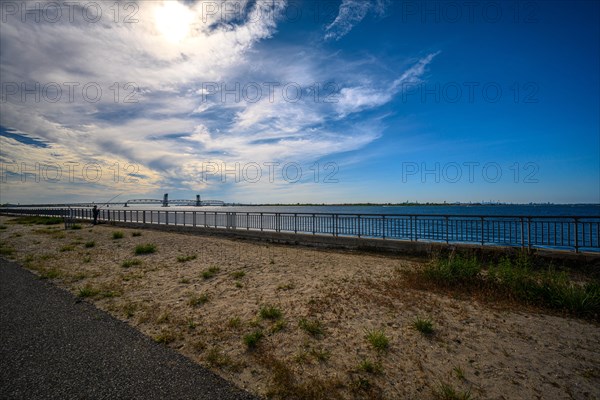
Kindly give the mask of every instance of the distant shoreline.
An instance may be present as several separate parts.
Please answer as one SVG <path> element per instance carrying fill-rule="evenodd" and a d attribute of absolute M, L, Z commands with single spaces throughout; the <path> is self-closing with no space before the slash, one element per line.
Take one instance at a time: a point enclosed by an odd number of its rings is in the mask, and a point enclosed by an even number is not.
<path fill-rule="evenodd" d="M 403 203 L 225 203 L 224 207 L 475 207 L 512 207 L 516 206 L 523 207 L 538 207 L 542 206 L 549 207 L 562 207 L 567 206 L 571 207 L 600 206 L 600 203 L 481 203 L 477 202 L 467 203 L 456 202 L 450 203 L 441 203 L 429 202 L 423 203 L 415 202 L 405 203 Z M 80 207 L 84 204 L 121 205 L 125 202 L 111 202 L 107 203 L 97 202 L 75 202 L 73 203 L 8 203 L 0 204 L 0 208 L 17 207 Z M 204 207 L 216 207 L 214 206 L 201 206 Z M 173 207 L 179 205 L 169 205 Z"/>

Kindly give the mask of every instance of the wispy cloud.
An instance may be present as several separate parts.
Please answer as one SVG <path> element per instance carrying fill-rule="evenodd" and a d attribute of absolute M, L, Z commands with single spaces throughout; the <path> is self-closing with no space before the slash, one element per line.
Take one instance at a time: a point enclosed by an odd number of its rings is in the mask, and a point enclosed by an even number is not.
<path fill-rule="evenodd" d="M 368 13 L 372 12 L 378 15 L 382 15 L 385 11 L 388 0 L 343 0 L 339 8 L 339 13 L 333 22 L 326 26 L 325 40 L 338 40 L 347 34 L 366 17 Z"/>

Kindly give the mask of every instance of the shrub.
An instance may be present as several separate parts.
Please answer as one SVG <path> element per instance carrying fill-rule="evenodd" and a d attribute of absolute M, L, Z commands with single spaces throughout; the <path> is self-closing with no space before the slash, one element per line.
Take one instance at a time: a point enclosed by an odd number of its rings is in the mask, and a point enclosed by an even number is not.
<path fill-rule="evenodd" d="M 467 258 L 457 255 L 457 256 L 446 258 L 437 258 L 427 266 L 424 273 L 428 279 L 442 285 L 453 285 L 471 282 L 481 273 L 481 264 L 475 257 Z"/>

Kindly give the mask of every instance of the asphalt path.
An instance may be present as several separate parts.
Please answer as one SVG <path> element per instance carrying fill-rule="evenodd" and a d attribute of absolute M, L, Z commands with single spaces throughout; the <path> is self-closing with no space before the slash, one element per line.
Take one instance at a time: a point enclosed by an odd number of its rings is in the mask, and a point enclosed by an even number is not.
<path fill-rule="evenodd" d="M 37 276 L 18 265 L 0 258 L 0 399 L 177 399 L 257 399 L 171 349 L 156 343 L 133 328 L 47 281 L 39 280 Z"/>

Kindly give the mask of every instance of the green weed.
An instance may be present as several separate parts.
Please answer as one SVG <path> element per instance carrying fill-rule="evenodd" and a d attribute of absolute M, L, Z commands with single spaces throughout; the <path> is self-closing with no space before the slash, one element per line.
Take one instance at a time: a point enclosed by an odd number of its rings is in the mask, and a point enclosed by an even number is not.
<path fill-rule="evenodd" d="M 155 253 L 157 250 L 156 245 L 152 244 L 140 244 L 142 245 L 137 245 L 135 249 L 135 254 L 140 255 Z"/>
<path fill-rule="evenodd" d="M 384 330 L 382 329 L 380 330 L 366 330 L 366 338 L 369 343 L 378 351 L 384 351 L 388 349 L 389 345 L 389 338 L 385 334 Z"/>

